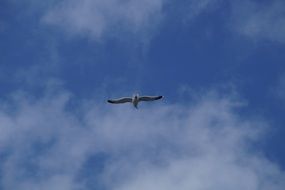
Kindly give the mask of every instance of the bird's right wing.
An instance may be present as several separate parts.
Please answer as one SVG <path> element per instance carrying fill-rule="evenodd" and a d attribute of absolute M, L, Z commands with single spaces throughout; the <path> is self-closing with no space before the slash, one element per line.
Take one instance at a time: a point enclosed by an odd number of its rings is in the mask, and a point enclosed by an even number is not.
<path fill-rule="evenodd" d="M 125 103 L 130 102 L 132 102 L 132 98 L 128 97 L 123 97 L 123 98 L 107 100 L 107 102 L 115 104 Z"/>
<path fill-rule="evenodd" d="M 141 96 L 140 98 L 139 96 L 139 101 L 152 101 L 161 99 L 163 96 Z"/>

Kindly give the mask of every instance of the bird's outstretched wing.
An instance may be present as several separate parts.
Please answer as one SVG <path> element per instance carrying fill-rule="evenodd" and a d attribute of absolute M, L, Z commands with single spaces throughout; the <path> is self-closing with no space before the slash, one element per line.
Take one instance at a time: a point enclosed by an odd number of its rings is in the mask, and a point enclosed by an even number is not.
<path fill-rule="evenodd" d="M 107 102 L 115 104 L 125 103 L 128 102 L 132 102 L 132 98 L 128 97 L 122 97 L 124 98 L 114 99 L 107 100 Z"/>
<path fill-rule="evenodd" d="M 161 99 L 163 96 L 141 96 L 140 98 L 139 96 L 139 101 L 152 101 Z"/>

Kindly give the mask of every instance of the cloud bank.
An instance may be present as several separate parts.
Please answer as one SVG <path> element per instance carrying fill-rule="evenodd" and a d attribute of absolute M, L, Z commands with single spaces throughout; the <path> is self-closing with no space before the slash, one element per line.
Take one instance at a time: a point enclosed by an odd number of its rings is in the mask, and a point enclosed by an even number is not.
<path fill-rule="evenodd" d="M 118 36 L 120 32 L 125 32 L 135 34 L 142 34 L 146 32 L 151 28 L 156 25 L 161 16 L 163 0 L 129 0 L 125 1 L 115 0 L 107 0 L 103 1 L 97 0 L 85 0 L 81 1 L 71 0 L 63 0 L 48 10 L 43 20 L 47 23 L 62 28 L 69 33 L 83 35 L 99 40 L 104 36 Z"/>
<path fill-rule="evenodd" d="M 156 190 L 185 189 L 250 190 L 280 190 L 284 188 L 285 174 L 277 165 L 269 160 L 253 147 L 254 143 L 262 140 L 266 126 L 264 121 L 241 117 L 238 113 L 237 102 L 230 98 L 223 98 L 217 95 L 207 95 L 187 106 L 183 106 L 179 104 L 167 105 L 158 104 L 142 106 L 140 110 L 135 110 L 130 106 L 105 106 L 97 102 L 89 101 L 75 108 L 69 103 L 72 99 L 69 93 L 59 93 L 55 95 L 48 95 L 40 100 L 34 100 L 30 98 L 20 98 L 16 95 L 13 101 L 1 101 L 0 118 L 0 145 L 1 149 L 0 178 L 1 189 L 20 189 L 24 190 L 43 189 L 58 189 L 62 190 L 81 189 L 111 189 L 115 190 L 144 189 Z"/>
<path fill-rule="evenodd" d="M 103 1 L 97 0 L 85 0 L 81 1 L 71 0 L 66 0 L 43 2 L 39 2 L 32 0 L 26 0 L 21 3 L 27 5 L 26 9 L 41 12 L 43 23 L 62 29 L 69 35 L 82 36 L 97 40 L 102 40 L 106 36 L 111 37 L 122 38 L 131 35 L 137 35 L 144 40 L 149 38 L 153 35 L 154 29 L 158 29 L 164 18 L 168 18 L 167 14 L 176 10 L 173 16 L 181 15 L 177 18 L 191 25 L 191 21 L 204 13 L 208 13 L 214 10 L 220 11 L 220 7 L 225 8 L 229 18 L 224 21 L 224 25 L 229 25 L 231 30 L 235 33 L 240 34 L 250 39 L 257 40 L 268 40 L 281 43 L 285 43 L 285 30 L 284 1 L 280 0 L 276 0 L 268 2 L 257 2 L 253 0 L 244 0 L 237 2 L 225 0 L 186 0 L 176 4 L 171 1 L 165 0 L 127 0 L 123 1 L 117 0 L 107 0 Z M 178 4 L 179 9 L 175 9 Z M 17 1 L 10 1 L 15 3 Z"/>

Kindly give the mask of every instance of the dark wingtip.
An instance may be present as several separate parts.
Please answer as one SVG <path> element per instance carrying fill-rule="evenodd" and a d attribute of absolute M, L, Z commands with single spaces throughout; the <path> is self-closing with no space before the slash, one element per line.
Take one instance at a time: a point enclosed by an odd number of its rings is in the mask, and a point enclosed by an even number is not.
<path fill-rule="evenodd" d="M 154 99 L 157 100 L 158 100 L 164 97 L 162 96 L 158 96 Z"/>
<path fill-rule="evenodd" d="M 107 100 L 108 103 L 114 103 L 110 100 Z"/>

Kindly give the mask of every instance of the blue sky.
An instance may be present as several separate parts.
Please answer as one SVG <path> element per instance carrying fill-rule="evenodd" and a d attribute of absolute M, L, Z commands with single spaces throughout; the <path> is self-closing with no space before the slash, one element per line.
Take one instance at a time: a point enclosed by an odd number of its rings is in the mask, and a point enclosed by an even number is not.
<path fill-rule="evenodd" d="M 131 189 L 215 189 L 265 189 L 284 190 L 285 172 L 284 130 L 285 92 L 285 3 L 281 0 L 263 1 L 251 0 L 232 1 L 226 0 L 126 0 L 82 0 L 53 0 L 42 2 L 31 0 L 1 0 L 0 5 L 0 148 L 0 189 L 104 189 L 126 190 Z M 140 105 L 140 109 L 135 111 L 131 105 L 107 105 L 105 99 L 129 95 L 136 93 L 153 95 L 165 95 L 163 101 Z"/>

